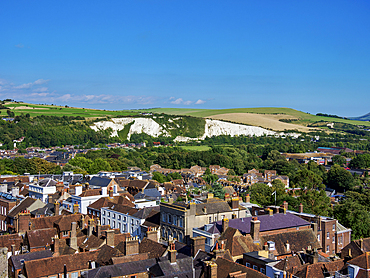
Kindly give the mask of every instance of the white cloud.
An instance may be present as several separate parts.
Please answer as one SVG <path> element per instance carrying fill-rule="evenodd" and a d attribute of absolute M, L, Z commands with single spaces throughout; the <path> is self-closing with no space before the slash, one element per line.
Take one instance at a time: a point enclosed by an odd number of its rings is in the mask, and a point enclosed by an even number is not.
<path fill-rule="evenodd" d="M 206 101 L 199 99 L 194 103 L 197 105 L 204 104 Z"/>
<path fill-rule="evenodd" d="M 28 89 L 32 87 L 33 83 L 26 83 L 18 86 L 14 86 L 14 89 Z"/>
<path fill-rule="evenodd" d="M 48 88 L 46 87 L 41 87 L 39 88 L 33 89 L 33 92 L 44 92 L 48 91 Z"/>
<path fill-rule="evenodd" d="M 171 103 L 176 104 L 180 104 L 184 101 L 183 100 L 182 98 L 178 98 L 178 99 L 171 101 Z"/>
<path fill-rule="evenodd" d="M 33 82 L 27 83 L 20 85 L 12 87 L 15 89 L 28 89 L 34 86 L 35 85 L 39 85 L 47 83 L 50 80 L 39 79 Z"/>
<path fill-rule="evenodd" d="M 158 97 L 141 95 L 142 96 L 132 95 L 122 95 L 100 94 L 89 94 L 83 95 L 67 93 L 61 94 L 54 90 L 50 93 L 47 86 L 39 86 L 46 83 L 50 80 L 40 79 L 33 82 L 21 84 L 16 86 L 4 79 L 0 79 L 0 90 L 2 98 L 10 98 L 27 102 L 46 103 L 58 103 L 62 105 L 70 105 L 83 106 L 86 104 L 100 104 L 115 105 L 120 103 L 125 104 L 132 104 L 147 105 L 153 104 L 157 101 Z"/>
<path fill-rule="evenodd" d="M 24 48 L 24 45 L 20 43 L 16 45 L 15 46 L 15 47 L 20 48 Z"/>
<path fill-rule="evenodd" d="M 39 93 L 32 93 L 31 96 L 33 96 L 44 97 L 49 95 L 49 93 L 43 92 Z"/>
<path fill-rule="evenodd" d="M 183 104 L 185 105 L 189 105 L 193 103 L 193 101 L 184 101 Z"/>
<path fill-rule="evenodd" d="M 50 81 L 50 80 L 39 79 L 37 80 L 32 84 L 36 85 L 39 85 L 44 84 Z"/>

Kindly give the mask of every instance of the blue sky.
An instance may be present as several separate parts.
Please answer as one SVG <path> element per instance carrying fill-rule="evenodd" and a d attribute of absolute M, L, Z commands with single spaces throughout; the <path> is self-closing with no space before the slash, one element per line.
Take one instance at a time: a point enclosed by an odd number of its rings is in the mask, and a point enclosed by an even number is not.
<path fill-rule="evenodd" d="M 320 112 L 337 114 L 343 116 L 358 116 L 370 112 L 370 1 L 295 1 L 250 1 L 246 0 L 236 1 L 172 1 L 50 1 L 0 1 L 0 99 L 9 98 L 35 103 L 42 103 L 117 110 L 122 109 L 156 107 L 222 108 L 251 107 L 289 107 L 312 113 Z"/>

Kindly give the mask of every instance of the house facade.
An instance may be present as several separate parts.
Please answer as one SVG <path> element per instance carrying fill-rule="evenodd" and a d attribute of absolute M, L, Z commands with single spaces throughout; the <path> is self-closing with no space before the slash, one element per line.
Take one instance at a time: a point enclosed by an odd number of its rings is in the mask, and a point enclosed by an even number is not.
<path fill-rule="evenodd" d="M 189 238 L 193 235 L 193 228 L 197 228 L 213 222 L 227 218 L 231 219 L 236 218 L 241 218 L 246 217 L 247 211 L 245 208 L 239 206 L 239 198 L 233 198 L 230 206 L 228 202 L 221 200 L 210 195 L 204 203 L 198 203 L 192 202 L 188 203 L 182 202 L 172 203 L 161 203 L 160 208 L 161 218 L 160 222 L 161 230 L 161 239 L 168 240 L 172 238 L 179 240 L 181 242 L 188 242 Z"/>

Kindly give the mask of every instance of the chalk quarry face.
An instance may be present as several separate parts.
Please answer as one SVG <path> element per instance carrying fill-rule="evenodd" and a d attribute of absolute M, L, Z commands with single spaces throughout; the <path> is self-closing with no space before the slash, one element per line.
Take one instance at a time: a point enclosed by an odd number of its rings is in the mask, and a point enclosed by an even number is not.
<path fill-rule="evenodd" d="M 166 136 L 171 136 L 169 132 L 165 129 L 166 125 L 160 125 L 151 118 L 115 118 L 109 121 L 102 121 L 94 123 L 91 127 L 94 131 L 105 130 L 109 128 L 113 130 L 111 137 L 117 137 L 119 131 L 123 130 L 126 125 L 132 123 L 128 132 L 127 139 L 130 139 L 131 135 L 137 133 L 135 134 L 145 133 L 153 137 Z M 259 127 L 237 124 L 225 122 L 217 120 L 206 119 L 204 134 L 200 137 L 194 138 L 179 136 L 175 137 L 175 141 L 183 142 L 193 140 L 203 140 L 208 137 L 223 135 L 238 136 L 242 135 L 247 136 L 253 136 L 274 135 L 281 136 L 282 134 Z"/>

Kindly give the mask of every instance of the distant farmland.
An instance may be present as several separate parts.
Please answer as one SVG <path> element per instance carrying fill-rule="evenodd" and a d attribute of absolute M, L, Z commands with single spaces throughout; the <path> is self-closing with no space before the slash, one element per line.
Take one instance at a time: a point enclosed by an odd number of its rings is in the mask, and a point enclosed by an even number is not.
<path fill-rule="evenodd" d="M 162 113 L 176 115 L 188 115 L 196 117 L 202 117 L 222 120 L 262 127 L 275 130 L 293 130 L 295 129 L 304 132 L 316 129 L 312 127 L 307 127 L 308 125 L 318 121 L 348 123 L 346 124 L 370 126 L 370 122 L 357 121 L 345 119 L 326 117 L 313 115 L 289 108 L 282 108 L 266 107 L 264 108 L 246 108 L 224 109 L 197 109 L 175 108 L 160 108 L 147 110 L 156 113 Z M 291 123 L 281 122 L 280 119 L 293 120 Z"/>

